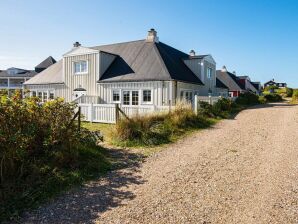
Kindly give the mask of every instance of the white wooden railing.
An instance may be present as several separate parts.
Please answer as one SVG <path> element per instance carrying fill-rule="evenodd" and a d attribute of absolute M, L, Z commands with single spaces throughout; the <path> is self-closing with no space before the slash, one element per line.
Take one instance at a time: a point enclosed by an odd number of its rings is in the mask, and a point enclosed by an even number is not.
<path fill-rule="evenodd" d="M 110 123 L 116 123 L 116 104 L 96 104 L 90 103 L 86 104 L 82 103 L 78 103 L 78 106 L 81 107 L 82 120 L 89 121 L 89 122 Z M 167 112 L 171 110 L 175 108 L 172 106 L 165 106 L 143 105 L 135 105 L 137 106 L 129 105 L 119 105 L 120 109 L 129 117 L 132 117 L 138 115 L 142 115 L 161 112 Z"/>

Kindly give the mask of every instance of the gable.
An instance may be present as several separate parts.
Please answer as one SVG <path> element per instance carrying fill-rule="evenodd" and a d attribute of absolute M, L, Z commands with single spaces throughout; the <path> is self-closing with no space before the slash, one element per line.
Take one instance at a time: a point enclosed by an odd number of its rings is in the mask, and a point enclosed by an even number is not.
<path fill-rule="evenodd" d="M 96 50 L 90 48 L 79 46 L 81 47 L 75 47 L 71 50 L 65 54 L 64 53 L 63 57 L 73 56 L 84 55 L 89 54 L 100 53 L 98 52 L 100 51 Z"/>

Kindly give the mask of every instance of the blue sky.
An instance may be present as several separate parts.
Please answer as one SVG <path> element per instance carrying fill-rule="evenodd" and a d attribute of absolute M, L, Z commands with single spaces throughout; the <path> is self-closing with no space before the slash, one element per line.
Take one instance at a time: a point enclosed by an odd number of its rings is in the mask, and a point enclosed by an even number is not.
<path fill-rule="evenodd" d="M 57 60 L 72 47 L 72 42 L 79 41 L 84 46 L 90 46 L 141 39 L 145 38 L 149 29 L 153 27 L 157 30 L 161 41 L 187 53 L 191 48 L 200 54 L 210 53 L 216 60 L 218 69 L 225 65 L 231 71 L 235 71 L 239 75 L 249 75 L 252 80 L 264 82 L 272 78 L 289 83 L 291 87 L 298 87 L 298 73 L 296 67 L 298 63 L 298 1 L 292 0 L 202 0 L 177 0 L 153 0 L 149 1 L 125 0 L 86 1 L 68 0 L 53 0 L 49 1 L 33 0 L 0 0 L 0 70 L 11 66 L 31 69 L 42 60 L 51 54 Z"/>

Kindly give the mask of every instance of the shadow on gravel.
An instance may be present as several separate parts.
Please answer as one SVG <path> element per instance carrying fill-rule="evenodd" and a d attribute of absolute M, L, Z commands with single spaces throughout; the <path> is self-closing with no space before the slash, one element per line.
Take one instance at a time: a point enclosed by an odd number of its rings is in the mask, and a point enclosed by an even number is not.
<path fill-rule="evenodd" d="M 93 223 L 99 218 L 101 213 L 115 207 L 120 206 L 123 202 L 123 200 L 131 200 L 136 197 L 132 192 L 125 188 L 129 185 L 139 185 L 145 183 L 138 174 L 141 161 L 145 158 L 142 155 L 131 153 L 125 150 L 115 149 L 106 149 L 109 153 L 111 157 L 115 159 L 115 164 L 113 164 L 114 170 L 110 172 L 105 176 L 95 181 L 90 182 L 81 187 L 74 189 L 69 192 L 62 195 L 51 202 L 34 211 L 26 213 L 23 216 L 19 221 L 19 223 L 81 223 Z M 120 169 L 122 168 L 128 168 L 126 169 Z"/>

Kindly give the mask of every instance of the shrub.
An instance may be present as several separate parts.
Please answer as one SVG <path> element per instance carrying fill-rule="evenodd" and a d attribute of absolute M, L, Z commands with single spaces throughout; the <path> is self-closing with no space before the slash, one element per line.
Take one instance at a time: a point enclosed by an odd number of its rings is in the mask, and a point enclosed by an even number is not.
<path fill-rule="evenodd" d="M 294 102 L 298 102 L 298 89 L 296 89 L 293 91 L 292 100 Z"/>
<path fill-rule="evenodd" d="M 31 207 L 71 185 L 80 182 L 94 174 L 104 170 L 108 168 L 108 163 L 102 153 L 100 148 L 96 145 L 94 138 L 90 137 L 87 144 L 84 137 L 92 135 L 86 130 L 78 133 L 76 124 L 71 122 L 74 115 L 75 104 L 64 103 L 62 99 L 54 100 L 41 105 L 37 98 L 32 98 L 22 99 L 21 94 L 17 91 L 13 97 L 2 96 L 0 100 L 0 184 L 0 221 L 12 215 L 11 211 L 16 213 L 26 208 Z"/>
<path fill-rule="evenodd" d="M 286 87 L 286 97 L 292 97 L 293 93 L 293 89 L 291 88 Z"/>
<path fill-rule="evenodd" d="M 266 100 L 265 96 L 259 96 L 259 99 L 258 100 L 260 104 L 264 104 L 267 103 L 267 98 Z"/>
<path fill-rule="evenodd" d="M 264 99 L 265 98 L 267 102 L 277 102 L 282 101 L 282 98 L 279 94 L 271 93 L 269 94 L 264 95 Z"/>
<path fill-rule="evenodd" d="M 259 104 L 259 98 L 256 94 L 249 92 L 244 92 L 246 93 L 241 93 L 239 97 L 237 98 L 235 102 L 236 104 L 248 106 L 251 105 Z"/>

